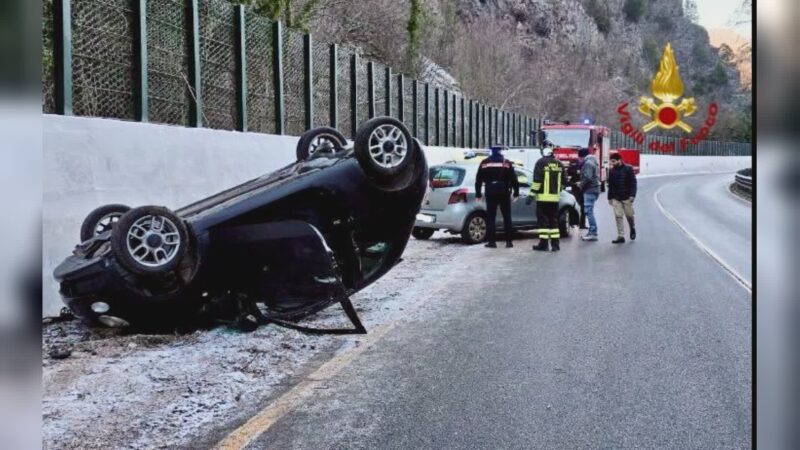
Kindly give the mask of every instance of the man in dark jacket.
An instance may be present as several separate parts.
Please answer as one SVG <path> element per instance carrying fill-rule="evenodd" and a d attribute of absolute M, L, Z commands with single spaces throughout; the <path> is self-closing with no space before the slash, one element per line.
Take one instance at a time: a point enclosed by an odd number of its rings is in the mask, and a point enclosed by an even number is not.
<path fill-rule="evenodd" d="M 512 192 L 515 199 L 519 198 L 519 183 L 512 163 L 504 158 L 501 152 L 503 147 L 499 145 L 492 145 L 491 150 L 492 154 L 481 162 L 477 173 L 475 187 L 477 200 L 482 198 L 482 185 L 486 184 L 487 228 L 487 242 L 486 247 L 496 248 L 496 214 L 499 205 L 503 218 L 507 248 L 513 247 L 511 240 L 512 225 L 511 212 L 511 201 L 510 197 Z"/>
<path fill-rule="evenodd" d="M 616 221 L 618 236 L 612 243 L 619 244 L 625 242 L 624 231 L 623 214 L 627 219 L 630 230 L 630 236 L 631 240 L 636 240 L 636 232 L 634 218 L 633 202 L 637 193 L 637 182 L 635 174 L 632 167 L 623 163 L 619 154 L 613 154 L 610 158 L 612 166 L 608 176 L 608 196 L 609 204 L 613 207 Z"/>
<path fill-rule="evenodd" d="M 587 234 L 581 238 L 585 241 L 598 241 L 598 229 L 596 220 L 594 214 L 594 207 L 600 193 L 599 169 L 599 165 L 595 156 L 589 154 L 588 148 L 581 148 L 578 153 L 581 163 L 580 184 L 584 199 L 584 203 L 582 206 L 582 211 L 588 219 L 589 223 L 589 229 Z"/>

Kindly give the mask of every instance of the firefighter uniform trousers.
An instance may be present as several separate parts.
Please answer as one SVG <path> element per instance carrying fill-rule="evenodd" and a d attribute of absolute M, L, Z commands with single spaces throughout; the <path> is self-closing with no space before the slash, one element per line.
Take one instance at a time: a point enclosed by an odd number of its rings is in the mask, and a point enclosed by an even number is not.
<path fill-rule="evenodd" d="M 539 238 L 544 241 L 551 239 L 560 239 L 560 233 L 558 221 L 559 209 L 558 211 L 559 204 L 556 202 L 549 202 L 539 201 L 537 204 L 537 220 L 539 225 L 538 234 Z"/>
<path fill-rule="evenodd" d="M 496 222 L 497 208 L 499 207 L 503 218 L 506 240 L 510 242 L 512 229 L 511 212 L 511 205 L 509 193 L 495 193 L 489 194 L 487 193 L 486 197 L 487 215 L 487 241 L 491 243 L 496 242 L 495 238 L 496 234 Z"/>

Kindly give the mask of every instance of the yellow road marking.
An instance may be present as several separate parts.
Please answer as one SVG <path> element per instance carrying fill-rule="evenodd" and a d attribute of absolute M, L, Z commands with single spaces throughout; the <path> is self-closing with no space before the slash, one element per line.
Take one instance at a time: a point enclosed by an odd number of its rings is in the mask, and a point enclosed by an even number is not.
<path fill-rule="evenodd" d="M 244 449 L 257 438 L 265 432 L 275 423 L 311 395 L 318 386 L 324 382 L 331 379 L 352 361 L 377 341 L 389 331 L 396 326 L 397 322 L 393 322 L 376 327 L 359 346 L 351 348 L 323 364 L 321 367 L 279 398 L 259 412 L 244 424 L 229 434 L 213 448 L 217 450 L 237 450 Z"/>

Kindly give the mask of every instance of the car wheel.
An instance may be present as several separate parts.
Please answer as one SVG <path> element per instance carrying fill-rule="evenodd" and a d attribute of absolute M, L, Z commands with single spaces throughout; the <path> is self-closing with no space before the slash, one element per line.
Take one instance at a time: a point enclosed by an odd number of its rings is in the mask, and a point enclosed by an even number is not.
<path fill-rule="evenodd" d="M 362 169 L 367 176 L 378 181 L 382 184 L 389 184 L 393 181 L 405 179 L 406 171 L 416 159 L 415 152 L 419 150 L 406 126 L 398 120 L 388 117 L 377 117 L 366 122 L 358 128 L 354 142 L 355 155 Z"/>
<path fill-rule="evenodd" d="M 125 269 L 140 275 L 154 275 L 168 273 L 178 268 L 189 247 L 188 230 L 182 219 L 165 207 L 146 206 L 133 209 L 122 216 L 112 230 L 112 249 L 117 260 Z"/>
<path fill-rule="evenodd" d="M 422 240 L 426 240 L 430 238 L 434 234 L 435 230 L 430 228 L 414 227 L 412 231 L 412 236 L 417 239 Z"/>
<path fill-rule="evenodd" d="M 100 207 L 91 212 L 85 219 L 80 230 L 80 238 L 82 243 L 95 237 L 112 229 L 112 228 L 124 214 L 128 212 L 131 208 L 125 205 L 117 204 L 112 204 Z"/>
<path fill-rule="evenodd" d="M 572 228 L 570 221 L 570 209 L 566 207 L 561 209 L 559 215 L 559 230 L 561 238 L 566 238 L 571 236 Z"/>
<path fill-rule="evenodd" d="M 328 127 L 318 127 L 305 132 L 299 139 L 296 150 L 296 155 L 298 160 L 305 160 L 318 154 L 328 154 L 333 155 L 342 152 L 347 146 L 347 140 L 344 135 L 334 128 Z"/>
<path fill-rule="evenodd" d="M 479 213 L 473 213 L 466 221 L 461 233 L 462 239 L 468 244 L 477 244 L 485 240 L 487 232 L 487 222 L 485 214 Z"/>

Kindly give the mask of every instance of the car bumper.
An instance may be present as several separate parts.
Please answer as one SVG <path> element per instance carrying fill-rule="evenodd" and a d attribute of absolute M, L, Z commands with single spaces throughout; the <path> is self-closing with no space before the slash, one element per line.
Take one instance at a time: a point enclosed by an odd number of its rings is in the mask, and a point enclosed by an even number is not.
<path fill-rule="evenodd" d="M 466 218 L 469 214 L 477 209 L 473 206 L 463 202 L 449 205 L 443 210 L 439 210 L 421 209 L 417 216 L 415 227 L 435 229 L 438 230 L 442 229 L 454 232 L 461 232 Z"/>

